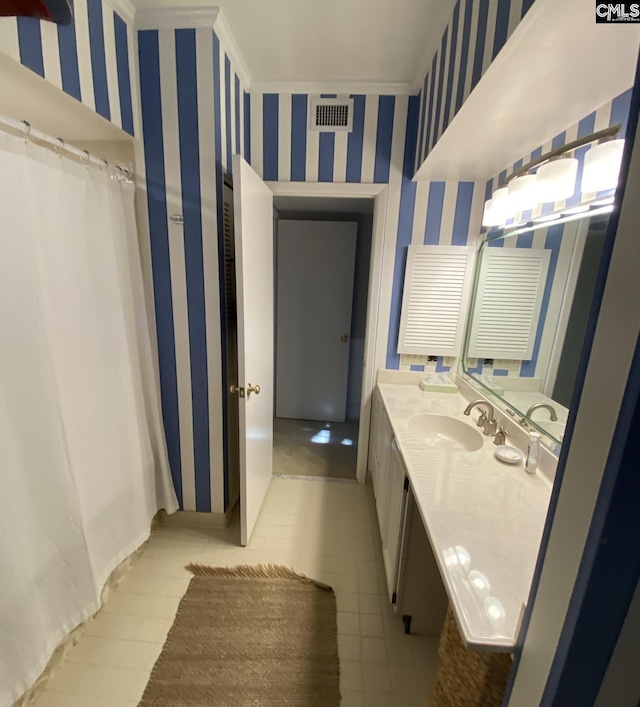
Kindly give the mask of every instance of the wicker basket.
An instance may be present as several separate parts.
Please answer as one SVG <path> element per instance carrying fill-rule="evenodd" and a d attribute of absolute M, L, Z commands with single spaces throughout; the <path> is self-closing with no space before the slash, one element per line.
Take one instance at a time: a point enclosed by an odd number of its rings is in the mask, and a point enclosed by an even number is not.
<path fill-rule="evenodd" d="M 501 707 L 512 663 L 509 654 L 505 653 L 484 652 L 472 650 L 464 646 L 451 607 L 449 606 L 440 638 L 438 651 L 439 655 L 439 663 L 436 681 L 431 693 L 429 703 L 430 707 Z"/>

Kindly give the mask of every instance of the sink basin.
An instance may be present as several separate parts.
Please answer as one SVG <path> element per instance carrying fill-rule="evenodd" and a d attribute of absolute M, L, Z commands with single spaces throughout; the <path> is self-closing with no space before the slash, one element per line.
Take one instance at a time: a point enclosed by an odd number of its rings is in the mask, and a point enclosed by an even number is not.
<path fill-rule="evenodd" d="M 424 413 L 412 416 L 407 423 L 407 427 L 410 433 L 425 443 L 432 446 L 453 451 L 464 451 L 471 452 L 480 450 L 483 445 L 483 435 L 468 424 L 457 419 L 444 415 Z"/>

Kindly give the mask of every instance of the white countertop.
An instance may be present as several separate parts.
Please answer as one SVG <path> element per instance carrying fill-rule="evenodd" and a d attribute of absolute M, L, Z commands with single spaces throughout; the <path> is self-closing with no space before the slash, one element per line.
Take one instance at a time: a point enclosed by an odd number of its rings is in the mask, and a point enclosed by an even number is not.
<path fill-rule="evenodd" d="M 542 473 L 526 474 L 523 464 L 508 465 L 495 459 L 493 437 L 484 437 L 483 448 L 475 452 L 459 452 L 435 448 L 422 442 L 406 429 L 409 418 L 419 413 L 435 413 L 459 419 L 475 428 L 476 408 L 469 417 L 462 415 L 468 401 L 460 394 L 422 392 L 417 385 L 380 383 L 378 387 L 404 459 L 413 492 L 465 643 L 470 647 L 480 649 L 507 650 L 515 647 L 524 603 L 528 598 L 551 493 L 551 483 Z"/>

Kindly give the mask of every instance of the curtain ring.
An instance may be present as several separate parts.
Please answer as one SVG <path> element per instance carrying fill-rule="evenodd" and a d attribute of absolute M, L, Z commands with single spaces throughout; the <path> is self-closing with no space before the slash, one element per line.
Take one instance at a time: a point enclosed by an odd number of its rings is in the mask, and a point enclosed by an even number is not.
<path fill-rule="evenodd" d="M 31 124 L 27 121 L 22 119 L 21 123 L 25 126 L 23 130 L 24 140 L 25 144 L 27 144 L 31 131 Z"/>
<path fill-rule="evenodd" d="M 90 154 L 87 150 L 83 150 L 84 158 L 82 161 L 82 163 L 88 171 L 89 165 Z"/>
<path fill-rule="evenodd" d="M 59 141 L 60 144 L 55 147 L 58 157 L 61 158 L 62 156 L 62 152 L 65 148 L 65 142 L 62 138 L 58 137 L 59 138 L 55 138 Z"/>

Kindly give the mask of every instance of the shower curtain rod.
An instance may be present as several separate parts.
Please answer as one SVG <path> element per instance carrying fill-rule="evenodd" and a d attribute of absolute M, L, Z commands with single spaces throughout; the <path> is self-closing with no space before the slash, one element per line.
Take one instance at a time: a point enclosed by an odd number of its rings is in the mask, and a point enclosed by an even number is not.
<path fill-rule="evenodd" d="M 129 180 L 133 180 L 133 171 L 130 169 L 119 164 L 112 165 L 106 160 L 91 155 L 88 151 L 79 149 L 66 143 L 62 138 L 57 138 L 49 135 L 31 126 L 29 122 L 25 120 L 16 120 L 8 116 L 0 114 L 0 127 L 9 128 L 22 134 L 25 139 L 34 139 L 51 146 L 60 153 L 64 152 L 74 156 L 85 164 L 92 164 L 101 168 L 107 168 L 112 167 L 120 171 Z"/>

